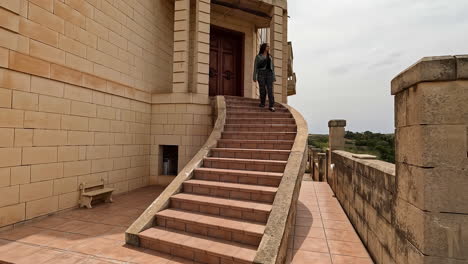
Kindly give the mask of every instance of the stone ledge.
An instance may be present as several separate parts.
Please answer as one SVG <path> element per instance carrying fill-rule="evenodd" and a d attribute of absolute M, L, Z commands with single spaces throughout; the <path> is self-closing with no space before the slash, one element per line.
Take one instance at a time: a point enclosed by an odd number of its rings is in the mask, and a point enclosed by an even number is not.
<path fill-rule="evenodd" d="M 415 85 L 422 82 L 451 81 L 459 79 L 468 79 L 468 55 L 459 55 L 455 56 L 447 56 L 425 57 L 420 60 L 396 76 L 391 82 L 391 94 L 394 95 Z"/>
<path fill-rule="evenodd" d="M 334 150 L 333 153 L 342 157 L 348 159 L 353 162 L 359 163 L 369 167 L 383 172 L 387 174 L 395 176 L 396 174 L 396 168 L 395 164 L 375 159 L 363 159 L 352 157 L 357 154 L 354 154 L 346 151 L 338 150 Z"/>
<path fill-rule="evenodd" d="M 293 116 L 296 122 L 297 128 L 297 133 L 283 176 L 282 180 L 278 189 L 268 221 L 265 228 L 265 232 L 263 236 L 253 263 L 271 264 L 284 263 L 285 261 L 290 233 L 294 225 L 293 221 L 296 213 L 296 203 L 298 198 L 304 172 L 307 161 L 307 149 L 308 127 L 306 122 L 300 113 L 288 105 L 283 104 L 290 112 Z"/>
<path fill-rule="evenodd" d="M 147 229 L 152 227 L 154 222 L 156 213 L 168 207 L 170 200 L 169 200 L 172 195 L 179 193 L 182 189 L 182 185 L 184 181 L 188 180 L 192 177 L 194 169 L 201 167 L 204 158 L 207 157 L 213 147 L 215 147 L 223 132 L 226 118 L 226 106 L 224 97 L 218 95 L 215 99 L 215 105 L 217 116 L 216 122 L 211 133 L 211 134 L 205 143 L 196 154 L 179 173 L 175 179 L 171 183 L 145 211 L 141 215 L 126 231 L 125 235 L 126 239 L 126 243 L 138 247 L 140 243 L 138 234 Z"/>
<path fill-rule="evenodd" d="M 328 127 L 346 127 L 346 120 L 330 120 L 328 123 Z"/>
<path fill-rule="evenodd" d="M 360 159 L 373 160 L 377 159 L 377 156 L 373 155 L 365 154 L 353 154 L 352 157 L 355 158 Z"/>

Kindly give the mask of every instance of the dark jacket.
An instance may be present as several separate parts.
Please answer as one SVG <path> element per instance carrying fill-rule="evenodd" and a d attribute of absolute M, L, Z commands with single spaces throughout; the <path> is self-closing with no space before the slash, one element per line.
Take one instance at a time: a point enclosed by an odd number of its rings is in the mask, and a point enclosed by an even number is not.
<path fill-rule="evenodd" d="M 267 70 L 267 57 L 260 54 L 258 54 L 255 59 L 253 76 L 253 80 L 256 81 L 257 81 L 258 73 L 260 70 Z M 271 62 L 269 71 L 270 70 L 272 71 L 274 79 L 275 82 L 276 80 L 276 78 L 274 68 L 273 60 L 270 55 Z"/>

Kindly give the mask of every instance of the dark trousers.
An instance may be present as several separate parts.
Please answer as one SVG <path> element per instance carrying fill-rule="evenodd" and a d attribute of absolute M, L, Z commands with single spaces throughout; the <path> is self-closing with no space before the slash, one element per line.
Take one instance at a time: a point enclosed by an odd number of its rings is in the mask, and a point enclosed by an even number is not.
<path fill-rule="evenodd" d="M 266 97 L 268 93 L 269 107 L 274 107 L 275 101 L 274 97 L 273 82 L 274 78 L 273 73 L 271 70 L 266 70 L 262 71 L 258 71 L 258 79 L 260 94 L 260 100 L 262 105 L 265 105 Z"/>

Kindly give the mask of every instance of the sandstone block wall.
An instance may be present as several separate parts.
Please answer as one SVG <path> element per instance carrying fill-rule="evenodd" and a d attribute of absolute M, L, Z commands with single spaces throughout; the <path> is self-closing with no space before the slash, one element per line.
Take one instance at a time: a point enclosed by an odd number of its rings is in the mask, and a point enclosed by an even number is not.
<path fill-rule="evenodd" d="M 335 165 L 333 171 L 333 177 L 335 182 L 334 191 L 344 210 L 376 263 L 401 263 L 395 261 L 398 251 L 397 247 L 398 233 L 395 221 L 394 203 L 396 190 L 395 175 L 395 165 L 386 162 L 375 160 L 361 160 L 352 157 L 352 153 L 341 151 L 333 151 L 331 154 L 331 163 Z"/>
<path fill-rule="evenodd" d="M 392 82 L 392 93 L 395 97 L 396 157 L 398 199 L 395 206 L 397 225 L 406 239 L 401 241 L 401 255 L 397 263 L 468 263 L 468 194 L 468 89 L 468 56 L 425 57 L 397 76 Z"/>
<path fill-rule="evenodd" d="M 0 227 L 72 207 L 77 205 L 79 183 L 104 180 L 107 186 L 116 188 L 117 193 L 125 192 L 149 184 L 151 148 L 151 122 L 160 123 L 152 117 L 151 94 L 168 90 L 172 83 L 172 65 L 174 6 L 173 1 L 159 0 L 2 0 L 0 4 Z"/>
<path fill-rule="evenodd" d="M 151 108 L 150 104 L 44 78 L 0 68 L 0 83 L 2 100 L 8 102 L 0 107 L 0 213 L 0 227 L 5 225 L 76 206 L 78 199 L 78 185 L 83 182 L 93 182 L 103 179 L 108 186 L 116 188 L 117 193 L 125 192 L 149 184 L 149 169 Z"/>
<path fill-rule="evenodd" d="M 208 104 L 185 103 L 181 102 L 180 103 L 166 104 L 163 103 L 153 104 L 152 109 L 151 140 L 152 145 L 151 152 L 151 184 L 167 185 L 173 180 L 175 176 L 161 175 L 162 161 L 162 153 L 160 153 L 160 146 L 165 145 L 177 145 L 179 153 L 178 168 L 180 170 L 186 165 L 205 143 L 212 130 L 213 121 L 212 118 L 212 106 Z"/>

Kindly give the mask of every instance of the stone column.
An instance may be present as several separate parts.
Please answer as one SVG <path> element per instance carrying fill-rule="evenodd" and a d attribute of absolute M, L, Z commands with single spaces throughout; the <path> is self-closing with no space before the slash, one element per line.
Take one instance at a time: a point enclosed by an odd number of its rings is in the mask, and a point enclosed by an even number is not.
<path fill-rule="evenodd" d="M 289 58 L 288 37 L 288 15 L 287 10 L 284 10 L 283 19 L 283 49 L 282 78 L 282 103 L 287 103 L 288 95 L 288 62 Z"/>
<path fill-rule="evenodd" d="M 270 27 L 270 52 L 273 58 L 275 67 L 276 81 L 274 84 L 274 90 L 275 100 L 278 102 L 282 102 L 283 82 L 282 75 L 283 77 L 283 14 L 283 9 L 275 5 L 272 10 L 272 17 Z"/>
<path fill-rule="evenodd" d="M 319 173 L 318 177 L 318 181 L 322 182 L 326 180 L 326 165 L 327 167 L 326 153 L 318 153 L 318 169 Z"/>
<path fill-rule="evenodd" d="M 192 92 L 205 95 L 208 95 L 209 91 L 209 76 L 210 36 L 210 0 L 196 0 L 195 21 L 194 48 L 194 62 L 193 66 L 194 79 Z"/>
<path fill-rule="evenodd" d="M 332 151 L 337 150 L 344 150 L 345 146 L 345 134 L 346 120 L 331 120 L 328 122 L 329 132 L 329 146 L 328 150 L 327 169 L 327 180 L 333 191 L 335 191 L 336 182 L 336 178 L 334 176 L 333 171 L 331 168 L 331 157 Z"/>
<path fill-rule="evenodd" d="M 318 170 L 316 170 L 315 162 L 317 159 L 317 155 L 320 151 L 320 148 L 314 148 L 314 147 L 310 149 L 311 151 L 311 175 L 312 179 L 318 181 Z"/>
<path fill-rule="evenodd" d="M 328 122 L 329 132 L 329 146 L 330 150 L 344 150 L 345 144 L 345 132 L 346 120 L 331 120 Z"/>
<path fill-rule="evenodd" d="M 172 93 L 185 93 L 189 92 L 189 69 L 190 51 L 189 47 L 190 37 L 190 0 L 175 0 L 174 3 L 175 7 L 174 18 L 174 45 L 173 78 L 173 82 Z"/>
<path fill-rule="evenodd" d="M 396 151 L 396 178 L 397 188 L 395 206 L 395 224 L 398 230 L 396 237 L 396 263 L 402 264 L 437 263 L 468 263 L 468 109 L 468 56 L 425 57 L 392 80 L 392 93 L 395 97 Z"/>

